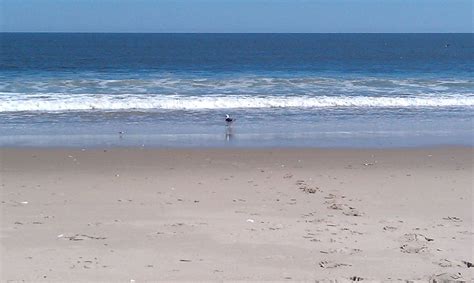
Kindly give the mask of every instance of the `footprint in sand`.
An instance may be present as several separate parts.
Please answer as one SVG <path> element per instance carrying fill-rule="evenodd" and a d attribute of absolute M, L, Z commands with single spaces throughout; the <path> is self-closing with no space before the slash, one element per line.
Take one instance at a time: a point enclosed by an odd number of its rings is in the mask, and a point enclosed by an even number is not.
<path fill-rule="evenodd" d="M 437 283 L 454 282 L 465 282 L 461 273 L 443 273 L 439 274 L 432 275 L 429 281 L 431 283 Z"/>
<path fill-rule="evenodd" d="M 331 193 L 324 197 L 326 199 L 325 203 L 327 204 L 336 203 L 336 200 L 339 199 L 344 199 L 347 197 L 344 195 L 339 195 L 339 196 Z"/>
<path fill-rule="evenodd" d="M 474 265 L 470 262 L 462 260 L 454 260 L 442 259 L 438 262 L 433 262 L 436 264 L 442 267 L 464 267 L 469 268 L 474 267 Z"/>
<path fill-rule="evenodd" d="M 431 242 L 435 240 L 426 236 L 421 234 L 410 233 L 402 236 L 400 240 L 403 243 L 400 247 L 400 251 L 404 253 L 423 253 L 428 251 L 429 250 L 427 244 L 429 242 Z"/>
<path fill-rule="evenodd" d="M 392 232 L 397 230 L 399 228 L 392 226 L 384 226 L 383 229 L 384 231 L 388 231 Z"/>
<path fill-rule="evenodd" d="M 297 180 L 295 184 L 297 185 L 299 190 L 303 191 L 305 193 L 313 194 L 317 192 L 320 189 L 317 187 L 311 187 L 303 180 Z"/>
<path fill-rule="evenodd" d="M 402 241 L 407 242 L 416 242 L 414 241 L 423 242 L 430 242 L 435 240 L 432 238 L 430 238 L 422 234 L 412 233 L 406 233 L 408 234 L 404 234 L 401 238 Z"/>
<path fill-rule="evenodd" d="M 284 175 L 283 178 L 286 179 L 290 179 L 294 176 L 292 175 L 294 174 L 288 173 Z"/>
<path fill-rule="evenodd" d="M 439 261 L 434 263 L 442 267 L 454 267 L 454 266 L 458 267 L 462 267 L 463 266 L 459 264 L 461 263 L 456 261 L 446 259 L 442 259 Z"/>
<path fill-rule="evenodd" d="M 347 216 L 362 216 L 365 214 L 364 213 L 355 208 L 350 206 L 346 204 L 336 202 L 337 196 L 333 194 L 330 194 L 324 198 L 326 199 L 325 204 L 331 204 L 326 208 L 334 210 L 342 210 L 342 213 Z M 345 196 L 341 196 L 341 198 L 345 198 Z"/>
<path fill-rule="evenodd" d="M 334 203 L 332 204 L 329 206 L 328 205 L 328 209 L 339 210 L 343 210 L 344 206 L 345 205 L 341 204 Z"/>
<path fill-rule="evenodd" d="M 411 253 L 409 254 L 416 253 L 423 253 L 428 251 L 428 247 L 426 245 L 419 243 L 416 242 L 414 243 L 403 244 L 400 248 L 401 252 L 406 253 Z"/>
<path fill-rule="evenodd" d="M 346 207 L 348 208 L 343 211 L 343 213 L 344 215 L 349 216 L 363 216 L 364 214 L 364 213 L 360 211 L 353 207 Z"/>

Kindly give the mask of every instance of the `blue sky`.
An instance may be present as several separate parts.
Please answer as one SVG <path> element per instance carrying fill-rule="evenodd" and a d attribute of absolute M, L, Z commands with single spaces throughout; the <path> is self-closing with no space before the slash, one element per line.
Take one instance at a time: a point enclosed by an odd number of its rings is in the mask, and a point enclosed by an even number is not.
<path fill-rule="evenodd" d="M 473 0 L 0 0 L 0 31 L 45 32 L 473 32 Z"/>

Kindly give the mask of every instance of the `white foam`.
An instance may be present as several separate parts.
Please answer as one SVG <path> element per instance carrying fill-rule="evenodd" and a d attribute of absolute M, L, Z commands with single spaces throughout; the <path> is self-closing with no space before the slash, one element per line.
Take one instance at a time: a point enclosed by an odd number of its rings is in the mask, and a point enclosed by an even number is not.
<path fill-rule="evenodd" d="M 474 96 L 470 95 L 454 96 L 434 96 L 400 97 L 372 97 L 324 96 L 315 97 L 289 96 L 282 97 L 272 96 L 265 97 L 237 96 L 184 96 L 172 95 L 166 96 L 152 95 L 148 97 L 138 97 L 134 95 L 83 95 L 71 97 L 66 95 L 48 94 L 43 94 L 40 97 L 36 96 L 22 97 L 22 99 L 14 99 L 18 96 L 11 95 L 7 97 L 0 95 L 0 112 L 31 111 L 74 111 L 97 110 L 151 110 L 155 109 L 184 110 L 217 109 L 250 108 L 317 108 L 340 107 L 383 108 L 405 108 L 428 107 L 474 107 Z"/>
<path fill-rule="evenodd" d="M 277 91 L 282 88 L 313 90 L 325 89 L 330 90 L 343 88 L 354 91 L 372 89 L 384 91 L 388 89 L 404 89 L 444 90 L 458 88 L 472 88 L 474 84 L 473 80 L 437 79 L 398 79 L 371 77 L 347 78 L 349 79 L 311 76 L 305 77 L 272 77 L 250 76 L 218 78 L 196 78 L 172 76 L 168 77 L 154 77 L 135 79 L 130 78 L 120 79 L 104 79 L 80 78 L 76 79 L 60 78 L 21 78 L 5 81 L 0 80 L 0 91 L 23 92 L 36 91 L 41 92 L 72 92 L 77 93 L 90 91 L 102 93 L 112 90 L 116 93 L 126 93 L 133 89 L 139 88 L 145 91 L 162 91 L 166 93 L 175 91 L 193 93 L 197 88 L 200 90 L 205 89 L 210 92 L 217 90 L 223 91 L 228 90 L 234 93 L 239 93 L 255 89 L 265 89 Z"/>

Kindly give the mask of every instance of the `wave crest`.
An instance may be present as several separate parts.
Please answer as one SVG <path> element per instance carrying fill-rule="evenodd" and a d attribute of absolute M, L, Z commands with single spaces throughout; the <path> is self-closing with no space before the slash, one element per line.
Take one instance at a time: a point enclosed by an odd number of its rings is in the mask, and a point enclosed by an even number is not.
<path fill-rule="evenodd" d="M 207 96 L 203 97 L 193 96 L 182 97 L 176 96 L 157 96 L 148 98 L 132 96 L 105 96 L 56 97 L 45 94 L 20 100 L 12 98 L 0 100 L 0 112 L 35 111 L 79 111 L 98 110 L 111 111 L 140 110 L 195 110 L 218 109 L 257 108 L 321 108 L 342 107 L 379 108 L 406 108 L 429 107 L 474 107 L 474 96 L 453 96 L 431 97 L 427 96 L 411 97 L 370 97 L 354 96 L 350 97 L 334 96 L 304 97 L 300 96 L 296 97 L 287 96 L 283 97 L 272 96 L 268 97 L 234 96 Z"/>

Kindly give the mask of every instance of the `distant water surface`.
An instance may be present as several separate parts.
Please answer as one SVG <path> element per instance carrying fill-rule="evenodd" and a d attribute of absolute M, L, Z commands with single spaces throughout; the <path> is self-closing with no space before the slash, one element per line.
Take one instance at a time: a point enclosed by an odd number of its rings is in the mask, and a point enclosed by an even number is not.
<path fill-rule="evenodd" d="M 474 43 L 472 34 L 60 34 L 0 33 L 0 146 L 236 146 L 373 147 L 414 146 L 448 144 L 473 145 L 474 71 Z M 231 128 L 227 127 L 222 118 L 228 113 L 237 119 Z"/>

